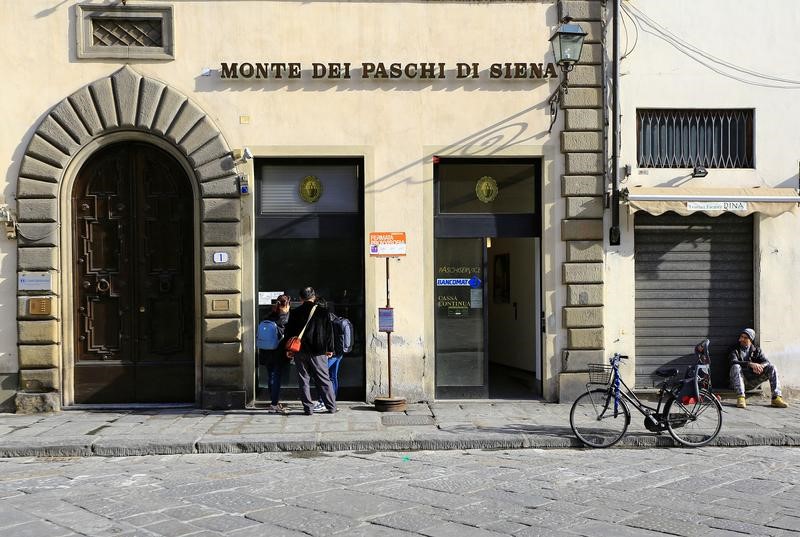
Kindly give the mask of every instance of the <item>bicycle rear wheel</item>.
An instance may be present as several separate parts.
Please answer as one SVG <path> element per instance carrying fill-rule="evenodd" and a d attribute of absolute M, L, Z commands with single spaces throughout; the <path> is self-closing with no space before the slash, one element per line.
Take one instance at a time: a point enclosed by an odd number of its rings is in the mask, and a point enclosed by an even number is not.
<path fill-rule="evenodd" d="M 678 443 L 690 447 L 699 447 L 707 445 L 716 438 L 721 428 L 722 420 L 722 410 L 719 402 L 714 395 L 705 390 L 700 390 L 698 398 L 691 399 L 689 404 L 684 404 L 674 397 L 666 404 L 664 413 L 668 432 Z"/>
<path fill-rule="evenodd" d="M 630 411 L 622 398 L 618 402 L 617 410 L 615 413 L 613 393 L 607 390 L 597 389 L 588 391 L 577 398 L 573 404 L 570 413 L 570 425 L 577 438 L 588 447 L 603 448 L 612 446 L 618 442 L 624 435 L 630 422 Z"/>

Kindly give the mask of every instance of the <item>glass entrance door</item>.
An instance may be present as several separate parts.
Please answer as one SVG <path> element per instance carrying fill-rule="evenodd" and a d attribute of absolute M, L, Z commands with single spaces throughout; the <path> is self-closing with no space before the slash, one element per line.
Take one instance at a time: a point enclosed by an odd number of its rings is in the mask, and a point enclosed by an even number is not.
<path fill-rule="evenodd" d="M 435 199 L 434 208 L 434 262 L 436 398 L 531 398 L 541 393 L 540 285 L 538 236 L 542 233 L 539 203 L 541 184 L 541 160 L 536 158 L 440 158 L 434 168 Z"/>
<path fill-rule="evenodd" d="M 459 398 L 488 398 L 488 382 L 487 326 L 484 309 L 486 289 L 485 283 L 485 240 L 481 238 L 445 238 L 435 240 L 435 262 L 436 280 L 435 284 L 436 374 L 436 387 L 437 397 Z"/>

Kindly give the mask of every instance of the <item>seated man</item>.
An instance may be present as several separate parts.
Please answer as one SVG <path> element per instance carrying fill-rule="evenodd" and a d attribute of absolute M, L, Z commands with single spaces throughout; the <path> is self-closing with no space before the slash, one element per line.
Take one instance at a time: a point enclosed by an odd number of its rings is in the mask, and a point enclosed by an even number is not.
<path fill-rule="evenodd" d="M 739 336 L 738 344 L 731 352 L 729 357 L 731 362 L 730 375 L 731 387 L 737 392 L 737 408 L 746 408 L 745 391 L 745 382 L 749 385 L 757 385 L 769 379 L 772 396 L 772 407 L 786 408 L 787 404 L 782 399 L 779 379 L 776 369 L 766 358 L 760 348 L 754 344 L 756 334 L 752 328 L 744 328 Z"/>

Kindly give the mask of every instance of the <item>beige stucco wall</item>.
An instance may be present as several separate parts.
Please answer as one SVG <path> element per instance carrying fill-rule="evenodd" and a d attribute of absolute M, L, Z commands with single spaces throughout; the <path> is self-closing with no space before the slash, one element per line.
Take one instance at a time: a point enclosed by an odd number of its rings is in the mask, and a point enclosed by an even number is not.
<path fill-rule="evenodd" d="M 632 175 L 621 185 L 718 187 L 743 186 L 798 187 L 798 152 L 800 133 L 795 125 L 800 109 L 797 98 L 800 91 L 800 60 L 786 52 L 794 49 L 798 40 L 777 21 L 800 21 L 800 4 L 775 0 L 752 2 L 744 0 L 691 1 L 638 0 L 632 5 L 653 22 L 649 23 L 633 10 L 639 28 L 637 45 L 621 64 L 622 144 L 620 166 L 632 165 Z M 638 170 L 636 163 L 636 108 L 751 108 L 755 110 L 755 170 L 709 170 L 708 177 L 692 179 L 690 169 Z M 772 218 L 755 215 L 755 312 L 760 341 L 770 360 L 777 365 L 785 386 L 800 387 L 800 329 L 796 321 L 800 289 L 796 282 L 800 261 L 797 239 L 800 228 L 800 211 Z M 606 348 L 634 355 L 633 217 L 622 212 L 622 246 L 608 248 L 606 261 L 608 302 Z M 623 49 L 631 49 L 636 33 L 629 23 L 627 46 L 623 35 Z M 677 38 L 678 47 L 663 39 L 665 28 Z M 703 58 L 689 47 L 718 59 Z M 769 80 L 767 76 L 783 78 L 787 81 Z M 738 334 L 731 334 L 732 345 Z"/>
<path fill-rule="evenodd" d="M 548 334 L 545 340 L 545 397 L 555 398 L 558 348 L 562 345 L 560 267 L 564 257 L 557 230 L 565 211 L 559 194 L 563 166 L 556 129 L 548 135 L 549 115 L 546 100 L 555 87 L 556 80 L 489 80 L 313 81 L 248 81 L 220 80 L 217 72 L 202 77 L 203 68 L 218 70 L 220 61 L 283 62 L 347 61 L 424 62 L 480 62 L 483 67 L 495 62 L 550 61 L 549 38 L 558 16 L 553 1 L 496 3 L 446 2 L 257 2 L 228 0 L 224 2 L 174 1 L 175 61 L 130 61 L 130 65 L 143 76 L 161 81 L 190 97 L 213 120 L 231 147 L 249 146 L 257 157 L 279 155 L 364 155 L 366 166 L 366 231 L 405 230 L 409 240 L 407 257 L 392 265 L 392 302 L 397 314 L 393 380 L 395 392 L 414 400 L 433 398 L 432 281 L 432 155 L 470 156 L 511 155 L 544 156 L 543 214 L 544 304 L 548 317 Z M 5 52 L 0 64 L 13 83 L 6 84 L 0 107 L 0 162 L 6 163 L 1 203 L 13 204 L 20 160 L 34 128 L 51 107 L 82 86 L 116 71 L 123 64 L 113 60 L 75 60 L 74 6 L 49 0 L 28 0 L 24 2 L 3 2 L 4 15 L 0 21 L 0 44 Z M 16 283 L 16 243 L 2 239 L 0 248 L 0 374 L 18 370 L 14 310 Z M 367 301 L 367 396 L 385 391 L 384 335 L 376 333 L 376 320 L 371 313 L 384 302 L 383 264 L 366 257 Z M 244 269 L 243 321 L 245 349 L 251 344 L 253 276 L 249 268 Z M 245 218 L 243 229 L 251 229 L 252 197 L 243 199 Z"/>

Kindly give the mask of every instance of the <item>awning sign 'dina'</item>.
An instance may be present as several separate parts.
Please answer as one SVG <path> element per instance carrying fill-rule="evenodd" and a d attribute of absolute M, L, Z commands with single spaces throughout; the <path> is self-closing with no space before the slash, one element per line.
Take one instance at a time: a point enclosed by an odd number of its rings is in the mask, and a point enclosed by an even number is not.
<path fill-rule="evenodd" d="M 625 190 L 624 196 L 629 208 L 630 212 L 644 211 L 654 215 L 659 215 L 669 211 L 682 215 L 688 215 L 699 211 L 713 217 L 725 213 L 732 213 L 742 216 L 758 213 L 768 216 L 776 216 L 794 210 L 800 202 L 798 191 L 792 188 L 768 188 L 764 187 L 746 188 L 742 187 L 720 188 L 635 187 Z"/>

